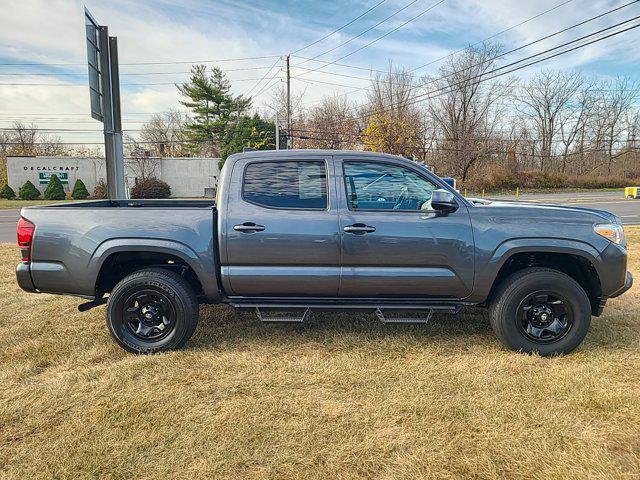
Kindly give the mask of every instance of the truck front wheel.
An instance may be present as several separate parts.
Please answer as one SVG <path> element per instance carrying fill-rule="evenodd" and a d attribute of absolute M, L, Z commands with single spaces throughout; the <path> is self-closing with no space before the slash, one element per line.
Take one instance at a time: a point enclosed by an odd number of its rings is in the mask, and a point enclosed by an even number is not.
<path fill-rule="evenodd" d="M 572 278 L 561 272 L 546 268 L 528 268 L 515 273 L 503 281 L 495 295 L 490 307 L 490 322 L 497 336 L 511 349 L 523 352 L 536 352 L 543 356 L 562 354 L 571 352 L 582 342 L 588 331 L 591 319 L 591 307 L 589 299 L 583 288 Z"/>
<path fill-rule="evenodd" d="M 153 353 L 182 347 L 193 334 L 197 325 L 199 312 L 197 299 L 192 289 L 186 280 L 172 271 L 157 268 L 137 271 L 127 276 L 116 285 L 110 295 L 107 306 L 107 321 L 108 327 L 116 343 L 126 350 L 133 353 Z"/>

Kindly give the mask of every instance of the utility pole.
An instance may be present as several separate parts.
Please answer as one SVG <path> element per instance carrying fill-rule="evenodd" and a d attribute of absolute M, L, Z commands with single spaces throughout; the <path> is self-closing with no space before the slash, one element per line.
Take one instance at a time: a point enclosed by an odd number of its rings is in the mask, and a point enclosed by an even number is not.
<path fill-rule="evenodd" d="M 293 145 L 293 139 L 291 133 L 292 126 L 291 119 L 291 88 L 290 83 L 291 79 L 290 74 L 290 56 L 287 54 L 286 61 L 287 89 L 287 148 L 291 149 Z"/>

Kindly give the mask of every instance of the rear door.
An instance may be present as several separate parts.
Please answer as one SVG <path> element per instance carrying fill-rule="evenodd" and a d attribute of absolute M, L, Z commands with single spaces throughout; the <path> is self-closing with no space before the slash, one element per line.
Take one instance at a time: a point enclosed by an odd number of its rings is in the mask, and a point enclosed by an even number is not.
<path fill-rule="evenodd" d="M 337 297 L 340 273 L 340 239 L 335 190 L 329 170 L 333 168 L 331 157 L 276 158 L 271 155 L 263 160 L 254 158 L 240 160 L 234 164 L 229 191 L 225 226 L 226 258 L 222 258 L 223 279 L 232 294 L 240 296 L 300 296 Z"/>
<path fill-rule="evenodd" d="M 466 206 L 462 203 L 457 211 L 446 216 L 437 216 L 430 206 L 431 191 L 442 186 L 420 166 L 408 161 L 364 157 L 350 158 L 346 156 L 335 159 L 336 177 L 343 177 L 339 184 L 340 222 L 342 241 L 342 273 L 339 295 L 346 297 L 413 297 L 464 298 L 471 292 L 474 272 L 474 245 L 469 214 Z"/>

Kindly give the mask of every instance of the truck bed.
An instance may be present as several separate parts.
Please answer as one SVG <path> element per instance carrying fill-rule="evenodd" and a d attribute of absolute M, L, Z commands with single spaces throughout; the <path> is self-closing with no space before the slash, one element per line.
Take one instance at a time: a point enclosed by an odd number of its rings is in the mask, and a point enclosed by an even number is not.
<path fill-rule="evenodd" d="M 194 200 L 188 199 L 143 199 L 121 200 L 106 200 L 95 200 L 45 205 L 26 208 L 33 209 L 38 209 L 42 208 L 51 209 L 84 208 L 208 208 L 215 207 L 216 203 L 214 199 L 198 199 Z"/>
<path fill-rule="evenodd" d="M 28 273 L 35 290 L 51 293 L 70 293 L 91 299 L 95 294 L 95 285 L 105 262 L 110 262 L 121 252 L 142 252 L 147 256 L 153 255 L 160 256 L 190 265 L 202 280 L 202 289 L 205 297 L 210 300 L 217 298 L 218 292 L 216 277 L 216 219 L 217 213 L 214 200 L 99 200 L 28 207 L 22 209 L 21 216 L 35 225 L 33 244 Z"/>

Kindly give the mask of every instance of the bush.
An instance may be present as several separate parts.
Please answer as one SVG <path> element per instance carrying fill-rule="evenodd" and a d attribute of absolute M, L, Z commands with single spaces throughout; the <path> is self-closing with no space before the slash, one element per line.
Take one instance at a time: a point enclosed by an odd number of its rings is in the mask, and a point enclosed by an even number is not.
<path fill-rule="evenodd" d="M 89 193 L 85 185 L 81 179 L 77 179 L 74 185 L 72 193 L 72 197 L 77 200 L 81 200 L 85 199 L 89 197 Z"/>
<path fill-rule="evenodd" d="M 19 189 L 19 195 L 20 199 L 25 200 L 34 200 L 39 198 L 41 194 L 39 190 L 34 186 L 32 182 L 28 181 Z"/>
<path fill-rule="evenodd" d="M 62 200 L 66 199 L 66 194 L 63 186 L 57 175 L 53 174 L 50 178 L 49 182 L 45 190 L 44 194 L 44 198 L 48 200 Z"/>
<path fill-rule="evenodd" d="M 570 188 L 587 189 L 618 188 L 633 185 L 640 185 L 640 179 L 630 177 L 594 175 L 571 176 L 558 172 L 543 172 L 535 170 L 513 173 L 501 165 L 495 164 L 488 164 L 474 170 L 463 187 L 473 192 L 479 192 L 483 190 L 489 192 L 514 191 L 518 186 L 520 189 L 541 190 Z"/>
<path fill-rule="evenodd" d="M 14 190 L 7 184 L 6 183 L 0 191 L 0 198 L 9 199 L 7 200 L 15 199 L 16 195 Z"/>
<path fill-rule="evenodd" d="M 577 188 L 589 189 L 612 188 L 623 188 L 627 186 L 638 185 L 638 179 L 612 176 L 581 176 L 577 177 L 569 178 L 571 185 Z"/>
<path fill-rule="evenodd" d="M 169 198 L 171 195 L 171 191 L 170 187 L 167 183 L 156 178 L 149 178 L 149 179 L 137 182 L 131 191 L 131 198 L 140 199 Z"/>
<path fill-rule="evenodd" d="M 104 199 L 108 198 L 108 191 L 107 184 L 102 180 L 100 180 L 95 186 L 92 198 L 97 199 Z"/>

